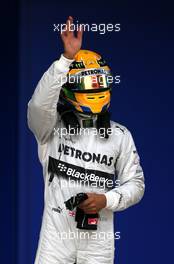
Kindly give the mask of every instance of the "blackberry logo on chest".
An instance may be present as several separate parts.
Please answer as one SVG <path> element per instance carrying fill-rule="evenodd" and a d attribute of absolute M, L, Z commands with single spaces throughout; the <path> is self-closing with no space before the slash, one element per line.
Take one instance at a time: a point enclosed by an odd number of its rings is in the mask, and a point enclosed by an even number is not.
<path fill-rule="evenodd" d="M 108 166 L 111 166 L 114 158 L 111 156 L 108 157 L 106 154 L 96 153 L 86 152 L 82 152 L 81 150 L 77 149 L 74 148 L 64 144 L 59 144 L 58 151 L 59 153 L 63 153 L 63 154 L 68 156 L 73 157 L 76 159 L 78 159 L 82 160 L 86 162 L 90 162 L 92 161 L 93 163 L 104 164 Z"/>

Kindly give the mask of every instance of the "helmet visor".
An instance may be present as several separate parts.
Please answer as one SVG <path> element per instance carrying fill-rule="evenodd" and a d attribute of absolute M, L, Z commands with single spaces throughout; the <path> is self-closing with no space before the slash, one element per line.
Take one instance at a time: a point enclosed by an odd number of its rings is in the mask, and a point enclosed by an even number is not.
<path fill-rule="evenodd" d="M 113 81 L 113 79 L 112 75 L 108 73 L 109 74 L 104 74 L 88 75 L 84 76 L 78 75 L 71 75 L 68 79 L 68 83 L 66 83 L 66 87 L 72 91 L 77 92 L 96 92 L 96 90 L 98 90 L 102 91 L 103 90 L 110 89 Z"/>

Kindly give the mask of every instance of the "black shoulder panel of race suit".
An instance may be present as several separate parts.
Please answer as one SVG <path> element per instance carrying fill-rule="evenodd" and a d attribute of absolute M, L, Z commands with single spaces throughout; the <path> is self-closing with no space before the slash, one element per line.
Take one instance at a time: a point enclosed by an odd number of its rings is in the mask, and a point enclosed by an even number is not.
<path fill-rule="evenodd" d="M 108 130 L 111 126 L 110 121 L 110 112 L 106 111 L 106 112 L 99 114 L 97 120 L 97 128 L 98 130 L 101 129 L 105 130 L 105 138 L 109 138 Z"/>
<path fill-rule="evenodd" d="M 68 132 L 70 129 L 74 129 L 72 130 L 77 132 L 75 133 L 78 133 L 80 129 L 80 125 L 77 117 L 74 113 L 72 109 L 64 104 L 62 104 L 58 103 L 57 107 L 57 111 L 58 111 L 61 117 L 61 118 L 63 121 Z"/>

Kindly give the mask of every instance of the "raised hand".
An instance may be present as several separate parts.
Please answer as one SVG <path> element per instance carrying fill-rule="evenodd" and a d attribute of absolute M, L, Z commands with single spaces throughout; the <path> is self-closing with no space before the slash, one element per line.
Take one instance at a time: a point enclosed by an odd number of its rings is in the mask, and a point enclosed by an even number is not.
<path fill-rule="evenodd" d="M 73 59 L 76 53 L 80 50 L 82 45 L 82 41 L 83 31 L 82 26 L 77 29 L 77 36 L 75 36 L 75 32 L 71 30 L 71 26 L 73 23 L 73 18 L 70 16 L 69 16 L 66 22 L 66 26 L 64 31 L 61 34 L 61 38 L 63 42 L 64 46 L 64 56 L 69 59 Z"/>

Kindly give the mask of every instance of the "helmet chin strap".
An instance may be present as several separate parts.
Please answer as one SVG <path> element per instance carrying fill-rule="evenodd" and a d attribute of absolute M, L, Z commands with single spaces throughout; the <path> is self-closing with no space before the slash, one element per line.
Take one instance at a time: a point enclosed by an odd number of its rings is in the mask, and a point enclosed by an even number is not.
<path fill-rule="evenodd" d="M 80 124 L 81 129 L 82 128 L 86 128 L 95 127 L 95 124 L 97 119 L 97 115 L 95 114 L 96 115 L 92 114 L 88 114 L 82 113 L 75 111 L 74 113 L 77 117 Z"/>
<path fill-rule="evenodd" d="M 97 115 L 87 113 L 83 113 L 79 112 L 76 111 L 76 115 L 77 113 L 80 117 L 86 119 L 93 118 Z"/>
<path fill-rule="evenodd" d="M 96 125 L 97 130 L 100 131 L 101 129 L 105 131 L 104 136 L 107 140 L 108 137 L 109 139 L 108 128 L 110 128 L 110 113 L 107 111 L 103 113 L 97 114 L 86 114 L 75 111 L 69 106 L 60 102 L 58 102 L 57 107 L 57 113 L 58 111 L 64 123 L 66 128 L 67 128 L 67 131 L 71 131 L 69 130 L 73 128 L 77 135 L 78 134 L 80 130 L 80 128 L 88 128 L 93 127 Z"/>

